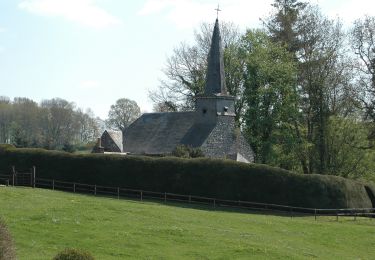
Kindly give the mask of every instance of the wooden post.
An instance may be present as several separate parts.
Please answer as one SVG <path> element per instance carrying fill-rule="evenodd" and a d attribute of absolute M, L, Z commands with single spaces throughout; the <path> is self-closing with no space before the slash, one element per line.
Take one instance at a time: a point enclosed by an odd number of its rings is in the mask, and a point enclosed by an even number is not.
<path fill-rule="evenodd" d="M 95 184 L 94 186 L 94 195 L 98 194 L 97 193 L 97 188 Z"/>
<path fill-rule="evenodd" d="M 9 180 L 10 179 L 6 180 L 7 185 L 5 186 L 9 186 Z"/>
<path fill-rule="evenodd" d="M 37 167 L 33 166 L 33 173 L 32 177 L 33 181 L 33 188 L 35 188 L 36 184 L 36 168 Z"/>
<path fill-rule="evenodd" d="M 317 219 L 317 210 L 315 208 L 314 212 L 315 222 Z"/>
<path fill-rule="evenodd" d="M 191 195 L 189 195 L 189 203 L 191 203 Z"/>
<path fill-rule="evenodd" d="M 336 221 L 338 221 L 338 211 L 336 211 Z"/>
<path fill-rule="evenodd" d="M 213 205 L 215 209 L 216 206 L 216 199 L 213 199 Z"/>
<path fill-rule="evenodd" d="M 117 197 L 119 200 L 120 196 L 120 188 L 118 186 L 117 191 Z"/>
<path fill-rule="evenodd" d="M 290 208 L 290 217 L 293 218 L 293 208 Z"/>
<path fill-rule="evenodd" d="M 165 191 L 164 196 L 164 201 L 166 204 L 167 198 L 167 193 Z"/>
<path fill-rule="evenodd" d="M 140 198 L 142 202 L 143 200 L 143 191 L 140 191 Z"/>
<path fill-rule="evenodd" d="M 15 184 L 15 177 L 16 171 L 15 170 L 15 166 L 12 166 L 12 185 L 14 188 Z"/>
<path fill-rule="evenodd" d="M 76 185 L 77 184 L 73 183 L 73 190 L 74 194 L 76 190 Z"/>
<path fill-rule="evenodd" d="M 55 187 L 55 182 L 56 181 L 52 180 L 52 188 L 54 191 Z"/>

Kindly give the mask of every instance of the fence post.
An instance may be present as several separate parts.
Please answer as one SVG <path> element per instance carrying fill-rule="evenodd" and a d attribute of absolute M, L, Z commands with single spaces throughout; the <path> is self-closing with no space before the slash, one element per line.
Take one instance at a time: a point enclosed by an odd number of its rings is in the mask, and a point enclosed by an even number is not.
<path fill-rule="evenodd" d="M 95 183 L 94 188 L 94 195 L 98 194 L 97 193 L 97 188 Z"/>
<path fill-rule="evenodd" d="M 166 204 L 167 200 L 167 193 L 165 191 L 164 196 L 164 201 Z"/>
<path fill-rule="evenodd" d="M 12 185 L 14 188 L 15 184 L 15 177 L 16 171 L 15 170 L 15 166 L 12 166 Z"/>
<path fill-rule="evenodd" d="M 52 183 L 52 189 L 55 190 L 55 182 L 53 178 Z"/>
<path fill-rule="evenodd" d="M 191 195 L 189 195 L 189 203 L 191 203 Z"/>
<path fill-rule="evenodd" d="M 143 200 L 143 191 L 140 191 L 140 198 L 142 202 Z"/>
<path fill-rule="evenodd" d="M 7 186 L 9 186 L 9 180 L 10 179 L 6 180 Z"/>
<path fill-rule="evenodd" d="M 314 209 L 314 213 L 315 221 L 317 220 L 317 211 L 318 210 Z"/>
<path fill-rule="evenodd" d="M 73 183 L 73 190 L 74 194 L 76 190 L 76 185 L 77 184 Z"/>
<path fill-rule="evenodd" d="M 290 217 L 293 218 L 293 208 L 290 208 Z"/>
<path fill-rule="evenodd" d="M 120 188 L 118 186 L 117 191 L 117 197 L 119 200 L 120 196 Z"/>
<path fill-rule="evenodd" d="M 213 199 L 213 205 L 215 209 L 216 206 L 216 199 Z"/>
<path fill-rule="evenodd" d="M 36 168 L 37 167 L 33 166 L 33 173 L 32 177 L 33 181 L 33 188 L 35 188 L 36 184 Z"/>

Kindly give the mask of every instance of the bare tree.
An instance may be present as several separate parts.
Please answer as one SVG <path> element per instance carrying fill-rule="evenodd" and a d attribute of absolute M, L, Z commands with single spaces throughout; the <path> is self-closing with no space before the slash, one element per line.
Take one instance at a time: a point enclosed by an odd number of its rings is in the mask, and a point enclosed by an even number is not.
<path fill-rule="evenodd" d="M 116 104 L 112 105 L 108 114 L 108 120 L 106 120 L 106 124 L 111 128 L 117 129 L 123 131 L 127 127 L 135 120 L 139 117 L 141 113 L 139 107 L 135 101 L 124 98 L 123 98 L 116 100 Z"/>
<path fill-rule="evenodd" d="M 370 119 L 375 123 L 375 17 L 366 16 L 362 19 L 356 20 L 354 24 L 354 27 L 351 32 L 351 45 L 353 50 L 355 54 L 359 59 L 355 66 L 357 73 L 358 71 L 357 83 L 361 90 L 361 94 L 360 99 L 365 108 L 365 115 L 366 119 Z M 374 139 L 375 137 L 375 131 L 374 133 Z"/>
<path fill-rule="evenodd" d="M 186 43 L 182 43 L 173 50 L 173 54 L 167 59 L 165 68 L 163 70 L 166 77 L 162 80 L 157 90 L 149 93 L 150 99 L 156 104 L 171 104 L 179 110 L 191 110 L 194 106 L 195 97 L 204 92 L 207 64 L 207 58 L 211 43 L 212 31 L 214 25 L 209 23 L 203 23 L 195 33 L 195 42 L 191 45 Z M 240 57 L 239 48 L 241 37 L 238 27 L 231 23 L 220 22 L 222 40 L 225 47 L 224 54 L 224 58 L 226 78 L 226 83 L 229 93 L 234 96 L 241 97 L 243 90 L 243 81 L 242 72 L 245 64 L 238 58 Z M 240 113 L 244 102 L 238 98 L 236 105 L 236 112 Z"/>

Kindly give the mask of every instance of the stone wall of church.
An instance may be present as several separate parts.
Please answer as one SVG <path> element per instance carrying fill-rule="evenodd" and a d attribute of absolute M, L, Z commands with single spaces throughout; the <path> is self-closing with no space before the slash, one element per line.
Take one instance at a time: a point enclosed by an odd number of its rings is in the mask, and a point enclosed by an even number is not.
<path fill-rule="evenodd" d="M 209 136 L 201 147 L 201 149 L 207 157 L 216 158 L 229 158 L 235 155 L 235 151 L 231 151 L 236 138 L 235 125 L 234 116 L 217 116 L 217 122 L 216 126 L 210 134 Z"/>
<path fill-rule="evenodd" d="M 238 158 L 239 154 L 243 157 L 249 162 L 254 162 L 254 154 L 250 146 L 245 139 L 240 131 L 235 125 L 235 120 L 233 116 L 217 116 L 217 124 L 204 143 L 201 147 L 201 149 L 205 155 L 205 156 L 213 158 L 225 158 L 235 160 Z"/>

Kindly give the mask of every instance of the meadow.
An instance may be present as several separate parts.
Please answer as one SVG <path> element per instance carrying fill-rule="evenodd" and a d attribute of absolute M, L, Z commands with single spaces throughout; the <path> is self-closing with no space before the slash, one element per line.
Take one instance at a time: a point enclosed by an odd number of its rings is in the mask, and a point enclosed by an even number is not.
<path fill-rule="evenodd" d="M 8 226 L 15 243 L 18 259 L 50 259 L 60 251 L 68 247 L 80 248 L 90 252 L 98 259 L 275 259 L 375 259 L 375 219 L 358 218 L 355 222 L 352 218 L 340 217 L 338 222 L 335 217 L 318 217 L 316 222 L 312 216 L 287 216 L 229 209 L 214 209 L 208 206 L 129 200 L 119 200 L 111 198 L 89 196 L 48 190 L 16 187 L 0 187 L 0 215 Z"/>

